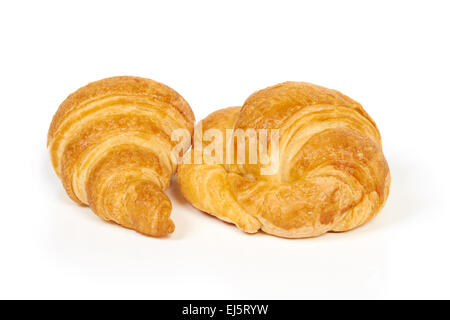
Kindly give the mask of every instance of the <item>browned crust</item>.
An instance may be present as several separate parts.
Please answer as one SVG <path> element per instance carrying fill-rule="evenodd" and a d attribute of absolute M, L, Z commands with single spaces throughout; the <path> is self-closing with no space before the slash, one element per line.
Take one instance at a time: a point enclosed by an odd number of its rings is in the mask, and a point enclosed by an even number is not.
<path fill-rule="evenodd" d="M 338 91 L 313 84 L 305 82 L 300 82 L 288 81 L 268 87 L 264 89 L 255 92 L 247 98 L 242 108 L 241 115 L 236 124 L 236 129 L 244 126 L 245 120 L 249 122 L 253 128 L 279 128 L 282 122 L 304 107 L 308 106 L 324 104 L 340 106 L 344 106 L 355 110 L 365 117 L 376 127 L 376 124 L 359 103 Z"/>
<path fill-rule="evenodd" d="M 183 116 L 189 124 L 195 123 L 195 117 L 193 112 L 189 105 L 181 95 L 171 88 L 161 83 L 150 79 L 132 76 L 116 76 L 92 82 L 80 88 L 68 96 L 59 107 L 52 120 L 48 133 L 47 146 L 53 138 L 58 127 L 62 120 L 72 111 L 80 105 L 92 100 L 108 96 L 118 95 L 129 96 L 146 96 L 153 100 L 158 100 L 162 102 L 170 104 L 176 108 Z M 193 130 L 193 124 L 190 129 Z"/>

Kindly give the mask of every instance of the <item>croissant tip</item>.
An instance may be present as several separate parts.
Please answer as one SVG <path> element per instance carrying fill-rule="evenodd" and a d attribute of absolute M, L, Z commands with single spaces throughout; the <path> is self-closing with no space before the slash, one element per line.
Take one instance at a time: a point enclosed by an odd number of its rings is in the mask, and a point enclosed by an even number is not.
<path fill-rule="evenodd" d="M 165 225 L 159 226 L 159 227 L 156 231 L 154 230 L 147 231 L 147 230 L 143 231 L 135 230 L 138 232 L 151 237 L 160 238 L 164 238 L 169 236 L 174 232 L 175 228 L 175 226 L 171 219 L 169 219 L 167 224 Z"/>

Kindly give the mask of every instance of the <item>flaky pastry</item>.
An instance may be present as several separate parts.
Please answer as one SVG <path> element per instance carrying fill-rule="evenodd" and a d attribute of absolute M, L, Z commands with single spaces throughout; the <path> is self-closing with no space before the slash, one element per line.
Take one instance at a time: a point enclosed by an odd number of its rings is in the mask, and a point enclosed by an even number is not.
<path fill-rule="evenodd" d="M 346 231 L 361 225 L 374 217 L 383 206 L 389 193 L 390 179 L 389 168 L 382 152 L 381 139 L 377 126 L 360 104 L 337 91 L 307 83 L 286 82 L 256 92 L 247 99 L 242 107 L 222 109 L 211 114 L 201 122 L 201 130 L 218 129 L 225 135 L 227 130 L 249 129 L 278 130 L 278 158 L 271 158 L 269 163 L 247 163 L 206 162 L 194 163 L 190 160 L 178 166 L 178 180 L 180 189 L 185 198 L 197 208 L 235 225 L 246 233 L 254 233 L 261 229 L 267 233 L 282 237 L 293 238 L 314 237 L 329 231 Z M 262 174 L 261 169 L 274 164 L 277 170 L 270 174 Z M 192 160 L 197 146 L 184 156 Z M 274 148 L 273 141 L 268 140 L 268 149 Z M 231 141 L 232 145 L 237 154 L 236 141 Z M 244 159 L 249 156 L 247 147 Z"/>
<path fill-rule="evenodd" d="M 173 232 L 174 224 L 170 218 L 171 203 L 164 191 L 169 185 L 171 176 L 176 172 L 177 164 L 171 155 L 175 142 L 171 141 L 171 132 L 176 129 L 185 129 L 192 133 L 195 121 L 193 113 L 189 105 L 177 92 L 166 86 L 153 80 L 135 77 L 113 77 L 91 83 L 73 93 L 62 103 L 54 116 L 48 132 L 48 147 L 54 169 L 71 199 L 82 205 L 88 205 L 101 218 L 152 236 L 163 236 Z"/>

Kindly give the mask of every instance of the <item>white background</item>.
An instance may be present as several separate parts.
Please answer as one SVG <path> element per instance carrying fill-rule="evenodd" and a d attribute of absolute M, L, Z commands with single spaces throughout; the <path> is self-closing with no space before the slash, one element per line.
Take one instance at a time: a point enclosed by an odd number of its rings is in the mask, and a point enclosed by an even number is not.
<path fill-rule="evenodd" d="M 0 168 L 1 172 L 0 267 L 0 298 L 183 298 L 222 299 L 367 298 L 450 298 L 449 166 L 450 62 L 450 7 L 447 1 L 271 1 L 72 1 L 42 1 L 0 2 L 0 106 L 2 111 Z M 377 123 L 383 137 L 384 149 L 392 174 L 391 194 L 385 207 L 378 217 L 362 227 L 347 233 L 325 235 L 315 239 L 287 240 L 262 234 L 248 235 L 191 207 L 182 197 L 175 182 L 168 191 L 174 206 L 172 216 L 176 224 L 175 234 L 166 239 L 150 238 L 102 221 L 88 209 L 79 207 L 68 198 L 51 167 L 46 146 L 47 130 L 54 112 L 68 94 L 88 82 L 115 75 L 137 75 L 163 82 L 181 93 L 190 104 L 199 120 L 216 109 L 241 104 L 253 91 L 287 80 L 310 82 L 339 90 L 360 102 Z"/>

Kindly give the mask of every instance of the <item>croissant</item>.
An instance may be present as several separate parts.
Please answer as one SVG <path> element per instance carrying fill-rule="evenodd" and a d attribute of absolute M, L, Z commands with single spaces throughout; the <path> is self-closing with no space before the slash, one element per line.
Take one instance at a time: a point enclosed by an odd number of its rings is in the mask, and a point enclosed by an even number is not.
<path fill-rule="evenodd" d="M 217 135 L 227 136 L 226 142 L 210 148 L 217 136 L 209 135 L 208 141 L 213 141 L 202 150 L 194 139 L 194 147 L 184 158 L 178 169 L 178 184 L 183 195 L 193 206 L 222 220 L 232 223 L 245 232 L 254 233 L 260 230 L 273 235 L 289 238 L 315 237 L 329 231 L 346 231 L 359 226 L 373 218 L 381 210 L 388 196 L 390 183 L 390 172 L 382 151 L 381 138 L 376 125 L 360 104 L 337 91 L 307 83 L 295 82 L 285 82 L 256 92 L 247 99 L 242 107 L 227 108 L 214 112 L 199 123 L 200 136 L 213 129 Z M 266 150 L 279 150 L 274 157 L 270 151 L 269 162 L 260 156 L 254 164 L 249 162 L 250 148 L 245 148 L 241 163 L 235 163 L 238 146 L 235 132 L 248 129 L 277 132 L 279 140 L 268 140 Z M 231 161 L 225 161 L 224 156 L 214 157 L 223 145 L 223 153 L 232 151 Z M 262 137 L 258 135 L 258 156 L 262 152 Z M 205 151 L 208 147 L 213 157 L 205 159 Z M 199 151 L 200 162 L 191 161 Z M 244 148 L 251 139 L 246 134 Z"/>
<path fill-rule="evenodd" d="M 195 121 L 193 112 L 187 102 L 174 90 L 153 80 L 135 77 L 113 77 L 91 83 L 71 94 L 60 106 L 53 118 L 48 133 L 48 146 L 53 167 L 70 198 L 81 205 L 88 205 L 101 218 L 151 236 L 164 236 L 174 231 L 174 223 L 170 218 L 171 202 L 163 191 L 169 187 L 171 176 L 176 172 L 177 163 L 171 153 L 175 143 L 171 138 L 172 131 L 178 129 L 188 130 L 192 134 Z"/>

